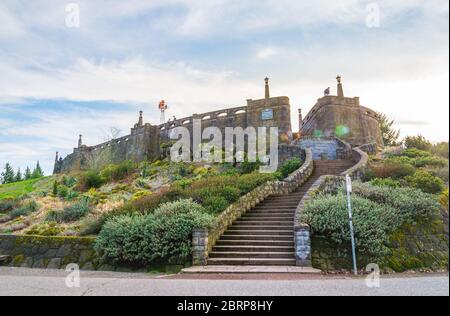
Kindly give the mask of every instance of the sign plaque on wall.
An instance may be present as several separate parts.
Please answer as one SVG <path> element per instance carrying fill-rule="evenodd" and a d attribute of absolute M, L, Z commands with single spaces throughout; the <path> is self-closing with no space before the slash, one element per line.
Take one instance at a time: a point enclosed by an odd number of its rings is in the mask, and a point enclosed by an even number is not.
<path fill-rule="evenodd" d="M 271 109 L 266 109 L 262 111 L 262 120 L 264 121 L 268 120 L 272 120 L 274 115 L 273 114 L 273 110 Z"/>

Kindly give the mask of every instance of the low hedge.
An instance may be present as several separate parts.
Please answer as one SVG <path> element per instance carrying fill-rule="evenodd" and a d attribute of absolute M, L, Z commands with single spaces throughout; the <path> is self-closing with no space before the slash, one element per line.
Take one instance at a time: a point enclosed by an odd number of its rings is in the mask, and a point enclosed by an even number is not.
<path fill-rule="evenodd" d="M 192 231 L 196 228 L 206 228 L 213 227 L 214 219 L 202 206 L 190 200 L 181 200 L 176 202 L 162 204 L 153 214 L 141 215 L 127 215 L 110 218 L 103 227 L 96 241 L 96 250 L 102 255 L 104 259 L 115 264 L 128 264 L 142 266 L 160 263 L 184 263 L 191 257 L 191 243 Z"/>

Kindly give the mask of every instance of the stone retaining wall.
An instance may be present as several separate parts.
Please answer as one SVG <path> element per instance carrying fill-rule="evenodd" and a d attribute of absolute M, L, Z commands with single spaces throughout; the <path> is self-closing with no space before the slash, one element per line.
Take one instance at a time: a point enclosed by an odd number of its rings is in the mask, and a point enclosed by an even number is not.
<path fill-rule="evenodd" d="M 193 250 L 193 265 L 207 265 L 208 255 L 220 237 L 228 228 L 235 221 L 258 204 L 262 202 L 271 195 L 283 195 L 292 192 L 308 180 L 314 169 L 311 149 L 305 151 L 305 161 L 301 168 L 294 172 L 288 177 L 282 181 L 277 181 L 269 182 L 257 188 L 241 198 L 235 203 L 230 206 L 221 214 L 217 220 L 217 225 L 215 229 L 209 231 L 206 229 L 201 229 L 193 231 L 193 238 L 192 242 Z"/>
<path fill-rule="evenodd" d="M 73 263 L 79 265 L 80 269 L 89 270 L 106 269 L 108 266 L 102 266 L 101 261 L 94 249 L 95 238 L 61 237 L 22 236 L 10 235 L 0 235 L 0 255 L 5 256 L 3 264 L 13 267 L 40 268 L 41 269 L 63 269 L 69 264 Z"/>

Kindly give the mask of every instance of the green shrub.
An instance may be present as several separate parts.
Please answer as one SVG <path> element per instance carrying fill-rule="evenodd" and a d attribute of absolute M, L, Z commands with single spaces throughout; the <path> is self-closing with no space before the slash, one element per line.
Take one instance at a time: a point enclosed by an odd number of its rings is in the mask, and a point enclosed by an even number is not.
<path fill-rule="evenodd" d="M 444 184 L 443 180 L 437 177 L 426 171 L 422 170 L 418 170 L 414 175 L 406 177 L 406 181 L 413 187 L 421 190 L 424 192 L 434 194 L 438 194 L 442 192 L 444 188 Z"/>
<path fill-rule="evenodd" d="M 15 209 L 10 212 L 10 217 L 13 219 L 23 216 L 26 216 L 32 213 L 37 211 L 39 207 L 36 201 L 32 200 L 27 202 L 26 202 L 19 207 Z"/>
<path fill-rule="evenodd" d="M 61 181 L 63 185 L 67 186 L 68 188 L 72 188 L 77 182 L 75 178 L 70 176 L 68 176 L 64 175 Z"/>
<path fill-rule="evenodd" d="M 79 190 L 85 192 L 91 189 L 92 188 L 97 188 L 101 187 L 104 183 L 104 181 L 98 172 L 94 171 L 89 171 L 83 174 L 82 174 L 78 182 L 78 186 Z"/>
<path fill-rule="evenodd" d="M 286 178 L 292 173 L 298 169 L 302 166 L 302 162 L 300 159 L 296 158 L 295 158 L 285 162 L 280 168 L 281 176 L 282 174 L 283 179 Z"/>
<path fill-rule="evenodd" d="M 431 150 L 433 146 L 432 146 L 431 142 L 426 139 L 421 135 L 417 136 L 410 136 L 406 137 L 404 142 L 405 146 L 409 149 L 413 148 L 425 151 L 429 151 Z"/>
<path fill-rule="evenodd" d="M 47 214 L 46 221 L 49 222 L 67 223 L 76 221 L 82 218 L 88 214 L 91 210 L 89 204 L 89 199 L 83 198 L 80 202 L 65 208 L 61 211 L 52 211 Z"/>
<path fill-rule="evenodd" d="M 79 194 L 75 191 L 69 190 L 71 191 L 68 191 L 66 198 L 67 201 L 73 201 L 78 198 Z"/>
<path fill-rule="evenodd" d="M 424 157 L 416 158 L 413 163 L 415 167 L 420 168 L 428 166 L 433 167 L 444 167 L 448 166 L 448 160 L 442 158 L 429 156 L 431 157 Z"/>
<path fill-rule="evenodd" d="M 49 237 L 54 236 L 58 236 L 64 229 L 58 226 L 59 225 L 55 222 L 47 222 L 49 223 L 44 223 L 35 225 L 30 228 L 25 234 L 27 235 L 44 236 Z"/>
<path fill-rule="evenodd" d="M 376 178 L 370 181 L 371 186 L 372 185 L 380 187 L 401 188 L 401 183 L 398 181 L 394 180 L 391 178 L 387 178 L 383 179 L 379 178 Z"/>
<path fill-rule="evenodd" d="M 66 198 L 67 198 L 69 192 L 69 188 L 63 185 L 62 185 L 58 187 L 57 192 L 57 196 L 63 199 Z"/>
<path fill-rule="evenodd" d="M 401 225 L 401 220 L 397 215 L 395 209 L 389 206 L 380 204 L 357 196 L 352 196 L 352 204 L 354 220 L 354 229 L 358 250 L 363 253 L 378 257 L 387 254 L 388 249 L 386 247 L 389 233 Z M 322 236 L 326 236 L 330 238 L 335 242 L 339 244 L 350 241 L 347 201 L 344 194 L 340 193 L 334 196 L 330 195 L 318 197 L 307 204 L 304 211 L 301 216 L 301 220 L 310 225 L 314 233 Z"/>
<path fill-rule="evenodd" d="M 390 205 L 392 207 L 398 210 L 398 215 L 405 219 L 427 218 L 439 211 L 439 204 L 434 196 L 413 188 L 398 188 L 394 189 L 389 187 L 378 187 L 365 183 L 355 182 L 353 186 L 353 193 L 358 196 L 368 199 L 377 203 Z"/>
<path fill-rule="evenodd" d="M 161 205 L 153 214 L 115 217 L 107 221 L 96 240 L 96 250 L 107 260 L 117 264 L 128 264 L 144 266 L 155 263 L 185 263 L 191 254 L 191 242 L 193 229 L 211 227 L 214 221 L 213 217 L 207 215 L 205 209 L 191 200 L 182 200 Z"/>
<path fill-rule="evenodd" d="M 100 173 L 101 178 L 109 182 L 110 181 L 119 181 L 124 179 L 131 175 L 134 171 L 135 171 L 136 167 L 133 162 L 129 161 L 125 161 L 117 165 L 112 164 L 105 167 Z"/>
<path fill-rule="evenodd" d="M 229 205 L 229 203 L 224 197 L 220 196 L 208 196 L 202 201 L 202 205 L 209 213 L 214 214 L 219 214 L 226 209 Z"/>
<path fill-rule="evenodd" d="M 430 157 L 431 155 L 431 153 L 426 151 L 415 148 L 409 148 L 407 149 L 400 154 L 403 156 L 405 156 L 411 158 L 417 158 Z"/>
<path fill-rule="evenodd" d="M 0 200 L 0 214 L 4 213 L 3 214 L 11 212 L 13 209 L 18 208 L 20 204 L 20 200 L 18 199 L 6 199 L 4 200 Z"/>
<path fill-rule="evenodd" d="M 240 170 L 242 174 L 248 174 L 258 170 L 261 165 L 262 164 L 258 161 L 254 162 L 250 162 L 247 160 L 246 160 L 240 164 Z"/>

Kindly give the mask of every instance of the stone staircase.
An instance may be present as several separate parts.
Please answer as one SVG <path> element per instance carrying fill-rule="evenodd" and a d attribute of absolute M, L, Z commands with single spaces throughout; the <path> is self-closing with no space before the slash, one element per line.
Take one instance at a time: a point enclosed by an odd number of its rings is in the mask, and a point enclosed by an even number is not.
<path fill-rule="evenodd" d="M 296 209 L 304 195 L 321 175 L 338 175 L 353 166 L 354 162 L 347 160 L 322 160 L 314 162 L 315 169 L 312 177 L 296 191 L 288 195 L 270 197 L 233 223 L 217 242 L 209 256 L 208 265 L 218 265 L 277 266 L 296 266 L 296 261 L 294 247 L 294 220 Z"/>

